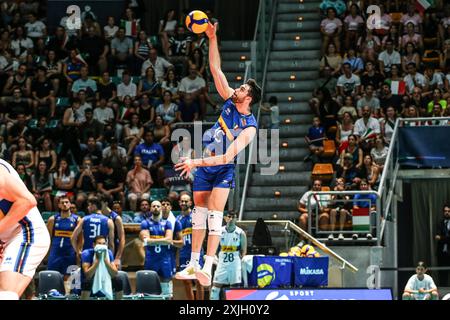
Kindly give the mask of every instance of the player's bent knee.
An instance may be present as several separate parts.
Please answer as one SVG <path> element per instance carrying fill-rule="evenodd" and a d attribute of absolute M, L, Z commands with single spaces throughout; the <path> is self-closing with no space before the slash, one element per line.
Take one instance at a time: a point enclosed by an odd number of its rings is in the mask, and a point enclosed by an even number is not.
<path fill-rule="evenodd" d="M 19 300 L 19 297 L 17 293 L 16 292 L 8 291 L 0 291 L 0 300 Z"/>
<path fill-rule="evenodd" d="M 210 210 L 208 214 L 208 221 L 209 235 L 221 236 L 221 232 L 223 217 L 223 212 L 219 211 L 214 211 Z"/>
<path fill-rule="evenodd" d="M 206 224 L 208 217 L 208 209 L 203 207 L 201 207 L 195 206 L 192 212 L 192 229 L 195 230 L 206 230 L 207 226 Z"/>

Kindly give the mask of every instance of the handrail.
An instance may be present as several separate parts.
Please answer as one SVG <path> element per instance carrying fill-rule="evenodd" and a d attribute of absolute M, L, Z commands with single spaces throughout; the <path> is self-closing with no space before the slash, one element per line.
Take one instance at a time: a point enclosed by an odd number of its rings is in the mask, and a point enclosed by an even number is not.
<path fill-rule="evenodd" d="M 261 97 L 264 97 L 265 89 L 265 85 L 267 73 L 267 69 L 272 41 L 272 32 L 274 24 L 276 13 L 276 9 L 278 1 L 277 0 L 273 0 L 272 7 L 272 13 L 269 31 L 270 36 L 266 51 L 265 61 L 263 71 L 263 76 L 261 84 Z M 242 194 L 240 206 L 239 211 L 238 221 L 241 221 L 243 216 L 244 207 L 248 186 L 249 174 L 250 176 L 251 161 L 248 161 L 246 169 Z M 252 159 L 253 153 L 253 145 L 255 140 L 251 140 L 253 141 L 249 144 L 249 158 L 247 159 Z M 256 122 L 259 123 L 261 110 L 260 105 L 258 107 Z M 262 2 L 263 0 L 259 0 Z M 261 31 L 264 32 L 264 30 Z"/>
<path fill-rule="evenodd" d="M 259 23 L 260 19 L 260 17 L 264 3 L 265 0 L 260 0 L 259 3 L 258 9 L 257 18 L 255 25 L 255 29 L 253 39 L 255 41 L 257 40 L 258 28 Z M 265 13 L 266 12 L 262 13 L 265 14 Z"/>
<path fill-rule="evenodd" d="M 347 267 L 349 269 L 353 272 L 357 272 L 358 268 L 343 258 L 338 254 L 332 250 L 312 236 L 307 232 L 302 229 L 290 220 L 265 220 L 264 222 L 267 224 L 277 225 L 278 224 L 282 225 L 285 224 L 305 238 L 306 238 L 319 248 L 325 253 L 331 256 L 337 260 L 342 263 L 343 267 Z M 256 222 L 256 220 L 246 220 L 244 221 L 237 221 L 236 224 L 246 225 L 254 225 Z"/>

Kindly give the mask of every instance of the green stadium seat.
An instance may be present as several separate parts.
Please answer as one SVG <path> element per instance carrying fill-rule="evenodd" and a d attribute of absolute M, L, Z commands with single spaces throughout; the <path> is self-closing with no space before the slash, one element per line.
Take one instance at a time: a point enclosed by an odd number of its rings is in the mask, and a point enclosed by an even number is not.
<path fill-rule="evenodd" d="M 36 128 L 37 126 L 38 120 L 36 119 L 31 119 L 28 124 L 29 127 L 32 128 Z"/>
<path fill-rule="evenodd" d="M 160 200 L 165 197 L 167 196 L 167 190 L 164 188 L 155 188 L 151 189 L 151 197 L 150 199 L 151 201 Z"/>
<path fill-rule="evenodd" d="M 79 171 L 79 170 L 77 165 L 70 165 L 69 167 L 71 171 L 72 171 L 76 174 L 74 175 L 78 175 Z"/>
<path fill-rule="evenodd" d="M 43 212 L 42 213 L 42 217 L 45 222 L 47 222 L 49 218 L 55 214 L 56 213 L 52 212 L 45 211 Z"/>
<path fill-rule="evenodd" d="M 121 80 L 121 77 L 116 76 L 112 76 L 111 79 L 112 82 L 117 85 L 120 84 Z"/>
<path fill-rule="evenodd" d="M 59 120 L 55 119 L 51 120 L 50 121 L 48 127 L 51 128 L 56 128 L 58 126 L 59 122 Z"/>
<path fill-rule="evenodd" d="M 134 219 L 135 213 L 134 211 L 123 211 L 122 213 L 123 215 L 127 215 Z"/>
<path fill-rule="evenodd" d="M 70 102 L 69 98 L 65 97 L 58 97 L 56 101 L 56 106 L 59 107 L 68 107 L 70 106 Z"/>
<path fill-rule="evenodd" d="M 84 211 L 78 211 L 76 214 L 81 217 L 84 217 L 86 215 Z"/>
<path fill-rule="evenodd" d="M 172 211 L 172 212 L 176 217 L 180 215 L 181 213 L 181 211 Z"/>

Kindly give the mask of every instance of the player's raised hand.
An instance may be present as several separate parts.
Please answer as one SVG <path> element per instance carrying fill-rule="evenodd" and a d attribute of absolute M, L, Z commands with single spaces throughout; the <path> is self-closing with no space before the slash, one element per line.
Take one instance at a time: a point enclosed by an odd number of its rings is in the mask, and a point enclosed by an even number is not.
<path fill-rule="evenodd" d="M 188 178 L 191 171 L 195 166 L 192 160 L 192 159 L 185 157 L 180 157 L 180 162 L 175 165 L 175 170 L 177 171 L 181 171 L 180 176 L 186 178 Z"/>
<path fill-rule="evenodd" d="M 210 22 L 208 22 L 208 27 L 206 31 L 205 32 L 209 39 L 216 37 L 216 32 L 218 24 L 218 22 L 215 22 L 214 25 Z"/>

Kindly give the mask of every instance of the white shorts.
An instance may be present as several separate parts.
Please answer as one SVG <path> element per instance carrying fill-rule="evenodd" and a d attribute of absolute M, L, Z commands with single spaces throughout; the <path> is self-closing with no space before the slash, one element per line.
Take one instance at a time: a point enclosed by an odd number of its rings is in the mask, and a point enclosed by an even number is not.
<path fill-rule="evenodd" d="M 0 239 L 0 272 L 10 271 L 20 273 L 32 279 L 37 268 L 45 257 L 49 249 L 50 243 L 50 238 L 49 233 L 43 221 L 37 221 L 34 223 L 29 218 L 25 217 L 17 228 L 12 232 L 10 237 Z"/>
<path fill-rule="evenodd" d="M 239 260 L 232 263 L 219 263 L 215 272 L 213 282 L 218 284 L 227 285 L 240 284 L 242 280 L 242 271 L 241 261 Z"/>

